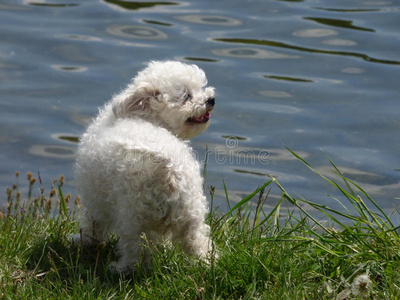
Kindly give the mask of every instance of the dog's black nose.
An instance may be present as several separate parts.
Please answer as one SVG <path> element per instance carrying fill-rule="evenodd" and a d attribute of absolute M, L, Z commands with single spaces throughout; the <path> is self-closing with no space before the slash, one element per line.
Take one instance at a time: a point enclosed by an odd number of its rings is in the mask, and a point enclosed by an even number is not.
<path fill-rule="evenodd" d="M 214 106 L 215 104 L 215 98 L 209 98 L 206 103 L 210 105 L 210 106 Z"/>

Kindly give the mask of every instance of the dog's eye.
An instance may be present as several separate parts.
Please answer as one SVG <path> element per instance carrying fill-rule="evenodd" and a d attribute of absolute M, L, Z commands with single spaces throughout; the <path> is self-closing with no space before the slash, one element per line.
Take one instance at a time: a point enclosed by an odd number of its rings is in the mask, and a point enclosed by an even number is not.
<path fill-rule="evenodd" d="M 185 97 L 184 102 L 188 101 L 192 99 L 192 95 L 189 93 L 187 93 Z"/>

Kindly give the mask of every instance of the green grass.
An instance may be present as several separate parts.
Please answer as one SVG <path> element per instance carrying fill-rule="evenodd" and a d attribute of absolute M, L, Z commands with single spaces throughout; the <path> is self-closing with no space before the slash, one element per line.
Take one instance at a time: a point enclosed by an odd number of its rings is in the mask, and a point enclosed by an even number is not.
<path fill-rule="evenodd" d="M 48 194 L 40 186 L 39 195 L 32 193 L 40 183 L 29 173 L 27 198 L 23 200 L 17 178 L 16 184 L 7 189 L 7 203 L 0 215 L 0 299 L 266 299 L 400 299 L 400 243 L 399 228 L 392 223 L 393 215 L 388 216 L 362 188 L 342 175 L 332 162 L 332 167 L 341 178 L 340 184 L 318 173 L 322 179 L 333 185 L 341 194 L 340 203 L 349 210 L 336 211 L 326 206 L 291 196 L 274 177 L 235 205 L 229 202 L 229 192 L 225 190 L 229 212 L 212 211 L 208 219 L 220 258 L 208 264 L 188 257 L 178 249 L 162 245 L 152 249 L 154 260 L 152 268 L 147 269 L 139 265 L 136 273 L 128 276 L 115 275 L 108 271 L 108 264 L 115 259 L 116 236 L 107 244 L 87 249 L 69 245 L 68 235 L 79 231 L 76 219 L 81 199 L 62 194 L 63 177 L 54 182 L 54 188 Z M 367 274 L 372 282 L 364 297 L 357 297 L 351 293 L 350 284 L 361 274 Z M 270 190 L 282 196 L 273 209 L 264 209 Z M 325 215 L 324 221 L 317 219 L 303 207 L 309 207 Z M 301 161 L 316 172 L 307 162 L 293 153 Z M 210 194 L 213 199 L 214 189 L 210 188 Z M 399 210 L 392 213 L 398 215 Z"/>

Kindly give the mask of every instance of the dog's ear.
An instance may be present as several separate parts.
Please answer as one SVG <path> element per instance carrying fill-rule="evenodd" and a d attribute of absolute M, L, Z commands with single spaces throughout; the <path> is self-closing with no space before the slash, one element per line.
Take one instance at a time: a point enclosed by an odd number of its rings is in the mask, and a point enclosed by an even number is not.
<path fill-rule="evenodd" d="M 131 116 L 136 115 L 148 115 L 151 108 L 151 101 L 156 99 L 160 92 L 147 88 L 143 87 L 134 90 L 133 92 L 128 89 L 123 92 L 115 97 L 114 96 L 112 109 L 114 114 L 117 118 L 122 118 Z"/>

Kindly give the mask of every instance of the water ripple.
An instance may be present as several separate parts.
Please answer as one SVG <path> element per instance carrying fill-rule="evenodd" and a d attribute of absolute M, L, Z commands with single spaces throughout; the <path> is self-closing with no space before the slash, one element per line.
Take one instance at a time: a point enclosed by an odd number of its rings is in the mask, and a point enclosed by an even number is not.
<path fill-rule="evenodd" d="M 311 80 L 299 78 L 284 76 L 269 75 L 265 75 L 264 77 L 270 79 L 280 80 L 287 81 L 297 82 L 310 83 L 314 82 L 315 81 Z"/>
<path fill-rule="evenodd" d="M 323 29 L 317 28 L 315 29 L 306 29 L 300 30 L 293 32 L 293 35 L 297 37 L 308 38 L 316 38 L 330 36 L 339 34 L 335 31 L 330 29 Z"/>
<path fill-rule="evenodd" d="M 376 12 L 381 10 L 379 9 L 347 9 L 329 8 L 317 7 L 313 7 L 313 9 L 328 11 L 335 12 L 353 13 L 364 12 Z"/>
<path fill-rule="evenodd" d="M 329 26 L 343 28 L 355 30 L 366 31 L 371 32 L 375 32 L 375 30 L 367 28 L 355 26 L 353 25 L 353 21 L 335 19 L 317 18 L 305 17 L 302 19 L 313 21 L 319 24 L 327 25 Z"/>
<path fill-rule="evenodd" d="M 164 33 L 157 29 L 145 26 L 125 25 L 113 25 L 107 29 L 107 32 L 114 35 L 127 38 L 140 39 L 167 39 L 168 36 Z"/>
<path fill-rule="evenodd" d="M 174 25 L 170 23 L 168 23 L 158 21 L 150 20 L 143 20 L 144 23 L 156 25 L 165 26 L 170 27 Z"/>
<path fill-rule="evenodd" d="M 341 69 L 341 70 L 343 73 L 352 74 L 360 74 L 366 72 L 363 69 L 355 67 L 349 67 L 345 68 Z"/>
<path fill-rule="evenodd" d="M 339 169 L 343 176 L 348 178 L 364 186 L 368 185 L 377 187 L 378 186 L 384 186 L 391 185 L 399 183 L 397 179 L 386 176 L 385 175 L 368 172 L 354 168 L 345 167 L 341 166 Z M 325 166 L 317 168 L 321 173 L 331 178 L 341 179 L 337 173 L 333 171 L 331 166 Z"/>
<path fill-rule="evenodd" d="M 353 52 L 340 51 L 336 51 L 316 49 L 298 46 L 292 45 L 286 43 L 267 40 L 255 39 L 230 38 L 229 38 L 219 38 L 215 39 L 215 41 L 228 43 L 249 44 L 264 46 L 281 48 L 294 50 L 302 52 L 314 53 L 343 56 L 356 57 L 369 62 L 379 63 L 383 64 L 400 65 L 400 61 L 388 60 L 374 58 L 364 54 Z"/>
<path fill-rule="evenodd" d="M 51 137 L 56 140 L 59 140 L 64 141 L 70 143 L 79 143 L 80 137 L 72 134 L 66 133 L 55 133 L 57 134 L 52 134 Z"/>
<path fill-rule="evenodd" d="M 352 46 L 356 46 L 357 44 L 357 43 L 351 40 L 341 39 L 328 39 L 330 40 L 326 40 L 322 41 L 323 44 L 333 46 L 347 46 L 345 47 Z"/>
<path fill-rule="evenodd" d="M 57 65 L 52 65 L 52 67 L 58 70 L 72 72 L 83 72 L 87 71 L 87 67 L 77 66 L 58 65 Z"/>
<path fill-rule="evenodd" d="M 217 26 L 237 26 L 242 24 L 242 21 L 232 18 L 224 16 L 208 15 L 187 15 L 183 16 L 176 17 L 178 18 L 177 19 L 183 20 L 188 22 L 202 24 Z"/>
<path fill-rule="evenodd" d="M 29 152 L 30 153 L 37 156 L 52 158 L 67 159 L 74 159 L 75 157 L 75 149 L 71 147 L 54 145 L 34 145 L 30 147 Z"/>
<path fill-rule="evenodd" d="M 163 6 L 174 5 L 179 5 L 179 3 L 175 2 L 130 2 L 118 0 L 102 0 L 102 1 L 111 6 L 119 9 L 130 10 L 139 10 L 145 8 L 152 8 L 156 6 L 165 5 Z"/>
<path fill-rule="evenodd" d="M 208 62 L 219 62 L 219 60 L 206 58 L 194 57 L 184 57 L 185 60 L 192 61 Z"/>
<path fill-rule="evenodd" d="M 284 91 L 276 90 L 262 90 L 257 93 L 265 97 L 274 98 L 285 98 L 292 97 L 292 95 Z M 270 104 L 271 107 L 273 107 L 275 108 L 271 110 L 277 112 L 291 111 L 296 112 L 297 112 L 296 109 L 292 108 L 286 109 L 288 108 L 287 106 L 277 105 Z"/>
<path fill-rule="evenodd" d="M 77 3 L 49 3 L 45 1 L 41 0 L 32 1 L 26 0 L 23 2 L 28 5 L 37 6 L 54 7 L 70 7 L 79 6 L 79 4 Z"/>
<path fill-rule="evenodd" d="M 75 40 L 86 41 L 93 41 L 97 42 L 102 40 L 101 39 L 97 37 L 84 35 L 76 34 L 60 34 L 62 35 L 57 35 L 57 37 L 62 38 Z"/>
<path fill-rule="evenodd" d="M 236 48 L 220 49 L 212 50 L 212 54 L 228 57 L 241 58 L 264 59 L 281 59 L 298 58 L 298 56 L 282 54 L 277 52 L 248 47 L 246 47 L 241 48 Z"/>

